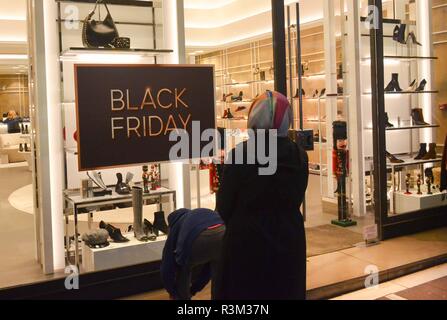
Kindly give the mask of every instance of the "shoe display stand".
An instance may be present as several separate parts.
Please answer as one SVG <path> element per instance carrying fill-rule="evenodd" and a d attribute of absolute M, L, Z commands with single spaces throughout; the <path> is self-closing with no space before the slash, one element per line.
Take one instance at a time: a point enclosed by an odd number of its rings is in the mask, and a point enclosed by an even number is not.
<path fill-rule="evenodd" d="M 127 234 L 123 234 L 123 236 L 129 239 L 129 242 L 121 243 L 115 243 L 111 242 L 109 246 L 99 249 L 93 249 L 87 246 L 83 242 L 82 247 L 82 266 L 84 272 L 91 272 L 107 270 L 146 263 L 157 261 L 161 261 L 163 249 L 167 238 L 166 236 L 159 236 L 156 241 L 142 242 L 137 240 L 132 233 Z"/>
<path fill-rule="evenodd" d="M 69 237 L 69 232 L 68 228 L 70 215 L 74 217 L 74 244 L 78 243 L 79 239 L 78 233 L 79 227 L 79 221 L 78 216 L 81 214 L 88 214 L 88 226 L 90 230 L 92 226 L 93 214 L 98 211 L 103 207 L 110 206 L 115 206 L 125 204 L 132 205 L 132 195 L 120 195 L 114 192 L 109 196 L 86 198 L 82 198 L 79 190 L 67 190 L 64 192 L 65 208 L 65 218 L 66 228 L 65 232 L 66 244 L 70 244 Z M 163 187 L 158 190 L 152 191 L 148 194 L 143 194 L 143 199 L 146 203 L 154 199 L 158 205 L 158 211 L 163 211 L 163 204 L 166 200 L 166 197 L 169 197 L 168 201 L 171 201 L 173 210 L 175 210 L 177 206 L 176 201 L 176 192 Z M 79 266 L 81 253 L 80 254 L 79 246 L 74 246 L 74 256 L 76 266 Z M 66 250 L 67 260 L 71 256 L 70 247 L 66 245 Z M 114 188 L 112 185 L 110 189 Z"/>
<path fill-rule="evenodd" d="M 96 48 L 84 48 L 82 40 L 82 19 L 88 15 L 94 6 L 94 1 L 88 0 L 76 0 L 76 7 L 79 11 L 80 20 L 65 20 L 66 14 L 74 2 L 70 0 L 56 0 L 57 10 L 58 57 L 60 61 L 61 107 L 60 116 L 65 135 L 64 144 L 65 175 L 64 208 L 66 248 L 66 261 L 70 264 L 73 254 L 76 267 L 80 265 L 82 248 L 78 238 L 79 220 L 77 215 L 88 214 L 87 224 L 90 230 L 94 213 L 99 212 L 101 208 L 116 207 L 122 205 L 130 206 L 132 202 L 131 195 L 120 195 L 114 192 L 109 196 L 89 198 L 83 199 L 80 194 L 80 185 L 82 180 L 87 178 L 85 172 L 78 172 L 78 165 L 76 125 L 74 64 L 148 64 L 169 63 L 168 57 L 174 51 L 168 48 L 160 48 L 164 38 L 163 30 L 164 10 L 159 2 L 135 0 L 109 2 L 108 6 L 113 16 L 120 36 L 130 38 L 130 49 Z M 158 204 L 160 210 L 166 201 L 172 203 L 171 209 L 176 209 L 176 191 L 165 188 L 144 195 L 145 204 Z M 108 169 L 101 172 L 105 183 L 111 190 L 115 190 L 116 173 L 132 172 L 136 177 L 141 176 L 141 165 L 125 168 Z M 99 258 L 94 256 L 101 253 L 86 248 L 84 252 L 94 254 L 85 258 L 92 263 L 87 269 L 92 270 L 103 269 L 99 265 L 95 267 L 93 262 L 98 263 Z M 120 259 L 125 253 L 126 248 L 112 243 L 109 247 L 109 253 L 115 252 L 119 254 L 114 259 Z M 157 241 L 144 246 L 154 246 L 154 252 L 159 252 L 157 245 L 161 245 L 163 241 Z M 74 221 L 74 231 L 68 231 L 70 216 Z M 74 233 L 75 245 L 70 245 L 70 234 Z M 101 254 L 105 255 L 108 249 L 104 248 Z M 75 23 L 79 23 L 79 28 L 73 27 Z M 121 210 L 115 210 L 118 215 Z M 129 251 L 134 247 L 128 246 Z M 152 256 L 160 258 L 158 254 Z M 151 257 L 145 256 L 149 261 Z M 109 267 L 114 267 L 112 262 Z"/>
<path fill-rule="evenodd" d="M 426 189 L 422 195 L 418 195 L 416 190 L 411 189 L 412 194 L 408 195 L 401 191 L 395 192 L 395 203 L 394 214 L 398 215 L 423 210 L 445 206 L 447 206 L 447 193 L 434 192 L 432 195 L 428 195 Z"/>
<path fill-rule="evenodd" d="M 438 93 L 433 87 L 432 79 L 429 74 L 422 74 L 421 71 L 426 70 L 428 65 L 439 58 L 433 56 L 420 54 L 423 50 L 415 43 L 409 42 L 405 44 L 399 43 L 393 39 L 393 29 L 406 23 L 406 30 L 417 34 L 418 30 L 416 18 L 402 12 L 402 19 L 383 19 L 384 70 L 385 86 L 389 83 L 391 74 L 398 74 L 400 87 L 404 91 L 384 91 L 385 110 L 389 116 L 389 122 L 394 126 L 386 128 L 386 151 L 405 161 L 398 164 L 388 163 L 390 192 L 389 193 L 389 215 L 405 213 L 404 208 L 409 213 L 425 208 L 423 204 L 419 204 L 412 207 L 405 202 L 405 176 L 416 168 L 423 176 L 425 168 L 433 166 L 440 163 L 441 159 L 422 161 L 412 160 L 416 157 L 420 142 L 431 142 L 423 140 L 427 135 L 427 130 L 432 130 L 441 127 L 430 119 L 424 119 L 430 124 L 426 125 L 416 125 L 412 119 L 412 110 L 416 108 L 432 108 L 432 96 Z M 362 83 L 363 90 L 362 99 L 363 110 L 371 110 L 371 84 L 370 70 L 371 66 L 370 49 L 370 33 L 361 22 L 362 54 L 361 63 L 364 76 Z M 364 123 L 365 159 L 372 157 L 372 114 L 368 111 L 364 111 Z M 415 91 L 413 87 L 406 89 L 415 78 L 417 83 L 427 77 L 428 84 L 421 91 Z M 431 197 L 435 198 L 439 195 L 428 195 L 421 197 L 408 197 L 411 204 L 416 199 L 427 199 Z M 393 10 L 398 10 L 398 5 Z M 366 21 L 363 16 L 361 21 Z"/>

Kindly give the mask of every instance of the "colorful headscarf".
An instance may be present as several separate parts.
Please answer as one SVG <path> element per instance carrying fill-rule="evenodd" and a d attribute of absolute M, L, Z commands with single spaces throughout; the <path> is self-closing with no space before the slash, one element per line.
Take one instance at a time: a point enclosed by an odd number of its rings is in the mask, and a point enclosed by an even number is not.
<path fill-rule="evenodd" d="M 282 93 L 268 91 L 256 99 L 251 106 L 249 113 L 248 128 L 251 129 L 264 129 L 268 130 L 272 129 L 276 129 L 279 137 L 287 137 L 293 118 L 293 111 L 287 98 Z"/>

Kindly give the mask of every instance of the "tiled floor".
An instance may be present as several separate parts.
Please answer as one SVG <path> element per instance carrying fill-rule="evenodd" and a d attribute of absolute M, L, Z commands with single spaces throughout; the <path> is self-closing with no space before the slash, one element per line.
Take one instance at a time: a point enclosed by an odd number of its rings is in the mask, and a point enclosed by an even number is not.
<path fill-rule="evenodd" d="M 447 240 L 442 236 L 447 233 L 447 228 L 439 229 L 385 241 L 376 246 L 355 248 L 308 258 L 307 286 L 309 290 L 331 285 L 347 280 L 366 276 L 371 268 L 375 269 L 380 272 L 386 272 L 388 269 L 417 262 L 427 258 L 447 255 Z M 430 272 L 421 272 L 403 277 L 394 281 L 383 283 L 372 289 L 366 289 L 351 295 L 346 295 L 340 298 L 347 299 L 378 299 L 421 284 L 447 276 L 447 266 L 441 266 L 430 269 Z M 130 298 L 147 300 L 160 299 L 164 300 L 169 298 L 163 290 L 159 290 Z M 201 300 L 210 300 L 210 292 L 209 287 L 195 298 Z"/>
<path fill-rule="evenodd" d="M 447 300 L 447 263 L 430 269 L 425 270 L 384 283 L 383 283 L 376 287 L 365 289 L 335 298 L 334 300 Z"/>

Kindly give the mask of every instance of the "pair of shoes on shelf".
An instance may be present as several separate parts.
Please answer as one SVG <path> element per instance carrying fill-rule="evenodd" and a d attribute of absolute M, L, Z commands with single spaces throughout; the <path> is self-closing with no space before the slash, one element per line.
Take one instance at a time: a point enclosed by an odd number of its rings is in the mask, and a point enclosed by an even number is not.
<path fill-rule="evenodd" d="M 408 92 L 420 92 L 424 91 L 427 84 L 427 82 L 424 78 L 421 82 L 418 87 L 418 85 L 417 80 L 415 79 L 406 90 Z"/>
<path fill-rule="evenodd" d="M 169 233 L 169 228 L 166 222 L 165 215 L 164 211 L 154 212 L 154 223 L 152 223 L 148 220 L 144 218 L 143 225 L 143 231 L 150 241 L 155 241 L 156 239 L 160 234 L 160 232 L 166 235 Z M 128 230 L 130 233 L 133 229 L 133 226 L 129 226 Z"/>
<path fill-rule="evenodd" d="M 385 89 L 386 92 L 403 92 L 402 88 L 400 87 L 399 80 L 399 75 L 398 73 L 394 73 L 392 74 L 392 78 L 391 80 Z M 424 78 L 419 85 L 418 87 L 417 84 L 417 80 L 414 80 L 407 89 L 406 91 L 409 92 L 420 92 L 424 91 L 427 84 L 427 82 Z"/>
<path fill-rule="evenodd" d="M 427 150 L 427 143 L 421 143 L 419 152 L 415 159 L 416 160 L 436 160 L 437 158 L 436 147 L 436 143 L 432 143 L 428 144 L 429 148 L 428 153 Z"/>
<path fill-rule="evenodd" d="M 225 119 L 233 119 L 234 117 L 231 112 L 231 109 L 229 108 L 225 110 L 224 113 L 224 114 L 222 118 Z"/>
<path fill-rule="evenodd" d="M 412 30 L 405 38 L 407 24 L 400 24 L 402 25 L 398 25 L 394 28 L 393 35 L 393 40 L 399 43 L 404 44 L 408 44 L 412 43 L 421 46 L 423 45 L 419 42 L 418 42 L 415 34 Z"/>
<path fill-rule="evenodd" d="M 233 93 L 226 94 L 224 93 L 222 97 L 222 102 L 226 102 L 229 97 L 233 96 Z"/>
<path fill-rule="evenodd" d="M 243 95 L 244 95 L 243 91 L 241 91 L 238 96 L 232 96 L 231 99 L 232 102 L 241 102 L 243 99 Z"/>

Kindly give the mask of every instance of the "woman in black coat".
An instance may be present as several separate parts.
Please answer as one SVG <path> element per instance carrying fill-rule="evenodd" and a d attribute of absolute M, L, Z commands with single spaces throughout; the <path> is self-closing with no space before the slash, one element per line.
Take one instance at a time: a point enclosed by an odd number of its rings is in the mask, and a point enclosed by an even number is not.
<path fill-rule="evenodd" d="M 238 164 L 225 165 L 217 202 L 217 210 L 225 222 L 226 226 L 223 249 L 222 282 L 222 290 L 219 295 L 219 299 L 228 300 L 298 300 L 305 299 L 306 291 L 306 249 L 304 223 L 300 210 L 306 191 L 308 180 L 308 162 L 306 153 L 287 137 L 293 114 L 287 98 L 277 92 L 268 92 L 256 100 L 250 109 L 248 126 L 252 129 L 277 129 L 277 171 L 272 175 L 260 175 L 259 169 L 263 166 L 256 164 Z M 247 151 L 249 142 L 245 142 L 237 147 Z"/>

